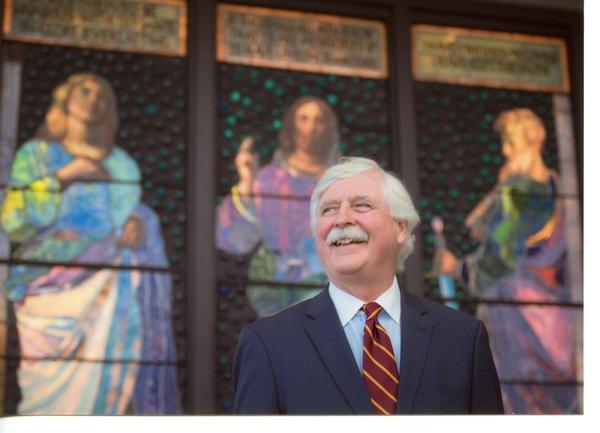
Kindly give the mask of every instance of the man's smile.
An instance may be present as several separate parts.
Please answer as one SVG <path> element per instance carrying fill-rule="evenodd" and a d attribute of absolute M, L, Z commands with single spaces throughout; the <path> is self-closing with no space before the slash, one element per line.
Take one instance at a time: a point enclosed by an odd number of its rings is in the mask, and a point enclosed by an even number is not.
<path fill-rule="evenodd" d="M 347 238 L 341 238 L 331 243 L 330 246 L 334 246 L 336 247 L 341 246 L 345 246 L 351 244 L 356 244 L 365 243 L 368 241 L 364 240 L 355 239 Z"/>
<path fill-rule="evenodd" d="M 353 244 L 359 244 L 368 242 L 368 234 L 361 228 L 357 226 L 347 226 L 342 228 L 338 227 L 332 228 L 328 234 L 326 241 L 328 246 L 338 247 Z"/>

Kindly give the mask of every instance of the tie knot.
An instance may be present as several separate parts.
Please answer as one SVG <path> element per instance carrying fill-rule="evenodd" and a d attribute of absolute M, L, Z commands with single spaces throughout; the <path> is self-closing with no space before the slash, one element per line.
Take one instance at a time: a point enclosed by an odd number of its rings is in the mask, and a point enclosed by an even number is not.
<path fill-rule="evenodd" d="M 367 315 L 367 320 L 370 320 L 376 318 L 379 313 L 382 309 L 382 308 L 378 303 L 374 302 L 370 302 L 370 303 L 365 304 L 362 306 L 362 310 L 365 311 L 366 317 Z"/>

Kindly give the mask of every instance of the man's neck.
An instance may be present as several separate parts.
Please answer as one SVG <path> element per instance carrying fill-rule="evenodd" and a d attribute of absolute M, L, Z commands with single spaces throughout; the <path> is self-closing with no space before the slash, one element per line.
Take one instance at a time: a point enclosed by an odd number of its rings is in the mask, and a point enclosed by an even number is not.
<path fill-rule="evenodd" d="M 372 279 L 366 280 L 357 279 L 354 276 L 351 280 L 337 277 L 335 278 L 330 278 L 335 285 L 342 290 L 365 302 L 373 302 L 382 294 L 390 288 L 393 284 L 395 275 L 384 278 L 380 278 L 376 281 Z"/>

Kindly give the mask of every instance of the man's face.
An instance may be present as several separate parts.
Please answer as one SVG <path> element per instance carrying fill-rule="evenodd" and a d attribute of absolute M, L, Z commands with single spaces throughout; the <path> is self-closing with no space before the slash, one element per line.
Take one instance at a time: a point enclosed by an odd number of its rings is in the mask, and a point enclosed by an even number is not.
<path fill-rule="evenodd" d="M 396 261 L 396 252 L 407 236 L 407 228 L 405 222 L 399 222 L 394 220 L 384 199 L 382 191 L 383 175 L 375 170 L 368 170 L 356 176 L 336 181 L 324 192 L 319 201 L 317 212 L 316 236 L 317 250 L 327 274 L 334 282 L 346 281 L 350 278 L 355 278 L 357 282 L 379 281 L 383 278 L 391 279 L 395 273 Z M 331 232 L 335 233 L 336 229 L 347 229 L 357 233 L 335 238 L 337 242 L 331 242 Z"/>
<path fill-rule="evenodd" d="M 322 142 L 326 129 L 326 119 L 319 105 L 315 102 L 307 102 L 299 107 L 296 112 L 294 117 L 295 133 L 295 142 L 298 149 L 311 153 L 314 153 Z"/>
<path fill-rule="evenodd" d="M 67 107 L 69 115 L 74 117 L 83 122 L 92 124 L 101 121 L 106 113 L 108 106 L 108 102 L 105 96 L 102 88 L 100 84 L 93 80 L 89 79 L 74 87 L 69 98 Z"/>

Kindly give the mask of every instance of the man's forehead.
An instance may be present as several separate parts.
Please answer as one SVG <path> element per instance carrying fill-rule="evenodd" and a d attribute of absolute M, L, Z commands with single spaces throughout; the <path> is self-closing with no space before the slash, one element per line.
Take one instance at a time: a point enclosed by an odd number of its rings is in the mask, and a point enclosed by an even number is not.
<path fill-rule="evenodd" d="M 372 200 L 376 199 L 375 194 L 362 194 L 358 193 L 356 194 L 347 194 L 339 195 L 324 197 L 322 198 L 321 203 L 332 202 L 337 202 L 343 200 L 353 201 L 362 200 Z"/>
<path fill-rule="evenodd" d="M 381 185 L 383 180 L 383 176 L 378 176 L 380 172 L 369 170 L 353 176 L 339 179 L 333 182 L 323 193 L 320 198 L 319 202 L 322 203 L 326 201 L 334 200 L 347 199 L 352 200 L 360 198 L 369 198 L 374 199 L 381 196 Z"/>

